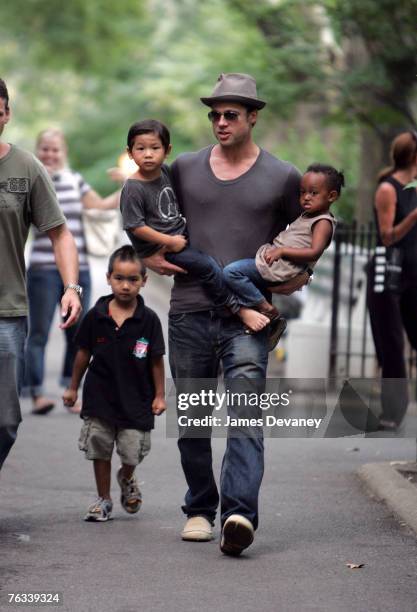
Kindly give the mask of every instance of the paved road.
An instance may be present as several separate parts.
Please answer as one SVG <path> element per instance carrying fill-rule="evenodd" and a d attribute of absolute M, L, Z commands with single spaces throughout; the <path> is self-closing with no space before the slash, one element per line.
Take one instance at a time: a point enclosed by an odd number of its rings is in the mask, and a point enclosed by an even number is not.
<path fill-rule="evenodd" d="M 114 520 L 104 524 L 84 523 L 82 517 L 94 494 L 93 470 L 75 446 L 81 421 L 59 406 L 47 417 L 30 416 L 28 402 L 24 402 L 25 417 L 15 446 L 3 470 L 0 481 L 0 610 L 12 609 L 7 603 L 7 592 L 60 591 L 64 598 L 63 610 L 129 612 L 146 610 L 175 612 L 220 610 L 226 612 L 285 611 L 356 612 L 414 612 L 417 608 L 417 543 L 415 537 L 391 516 L 383 505 L 368 498 L 354 472 L 361 464 L 372 461 L 415 458 L 415 440 L 309 439 L 270 439 L 266 441 L 266 470 L 260 502 L 261 524 L 254 544 L 241 559 L 223 557 L 218 550 L 218 524 L 215 541 L 208 543 L 184 543 L 178 537 L 184 520 L 179 509 L 185 488 L 175 441 L 166 438 L 164 417 L 160 418 L 153 439 L 153 450 L 137 472 L 145 498 L 141 512 L 131 517 L 119 507 L 117 484 L 113 483 Z M 60 393 L 55 385 L 59 361 L 60 335 L 54 331 L 48 358 L 48 382 L 53 395 Z M 147 303 L 162 313 L 165 299 L 158 283 L 146 289 Z M 217 474 L 225 440 L 214 440 Z M 345 563 L 364 563 L 363 569 L 349 570 Z"/>

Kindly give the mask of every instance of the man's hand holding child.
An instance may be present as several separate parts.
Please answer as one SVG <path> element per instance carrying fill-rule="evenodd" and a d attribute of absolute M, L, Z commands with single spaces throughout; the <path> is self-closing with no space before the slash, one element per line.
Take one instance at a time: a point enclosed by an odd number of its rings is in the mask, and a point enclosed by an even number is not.
<path fill-rule="evenodd" d="M 179 273 L 186 273 L 186 271 L 178 266 L 172 264 L 165 259 L 162 249 L 155 254 L 145 258 L 141 258 L 146 267 L 152 270 L 160 275 L 166 275 L 170 276 Z"/>
<path fill-rule="evenodd" d="M 187 240 L 184 236 L 184 235 L 179 234 L 177 235 L 170 236 L 170 238 L 166 248 L 167 251 L 176 253 L 182 251 L 187 245 Z"/>

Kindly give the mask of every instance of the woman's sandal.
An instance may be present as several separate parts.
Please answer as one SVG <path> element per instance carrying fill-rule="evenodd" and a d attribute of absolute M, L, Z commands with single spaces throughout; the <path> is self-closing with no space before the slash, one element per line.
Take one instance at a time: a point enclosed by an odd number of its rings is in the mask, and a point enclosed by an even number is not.
<path fill-rule="evenodd" d="M 35 415 L 45 415 L 49 413 L 55 406 L 55 402 L 47 398 L 39 396 L 33 398 L 33 407 L 31 413 Z"/>

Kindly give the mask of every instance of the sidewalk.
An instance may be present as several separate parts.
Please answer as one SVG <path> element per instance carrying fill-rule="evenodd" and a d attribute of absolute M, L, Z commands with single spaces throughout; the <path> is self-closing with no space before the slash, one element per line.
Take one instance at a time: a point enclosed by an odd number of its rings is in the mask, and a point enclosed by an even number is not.
<path fill-rule="evenodd" d="M 417 463 L 404 461 L 393 461 L 387 462 L 365 464 L 358 470 L 358 474 L 371 494 L 381 501 L 385 502 L 388 507 L 398 518 L 403 524 L 407 524 L 417 535 Z"/>
<path fill-rule="evenodd" d="M 387 611 L 415 612 L 415 589 L 417 574 L 417 543 L 413 533 L 396 521 L 385 506 L 367 497 L 354 472 L 364 464 L 397 459 L 414 460 L 415 446 L 412 440 L 329 439 L 325 440 L 266 439 L 266 470 L 260 498 L 260 526 L 253 545 L 241 559 L 225 558 L 218 549 L 219 526 L 216 522 L 216 540 L 208 543 L 184 543 L 178 537 L 184 521 L 180 508 L 185 488 L 175 440 L 165 438 L 164 421 L 160 419 L 153 440 L 153 450 L 138 472 L 144 496 L 143 508 L 137 516 L 129 516 L 120 508 L 118 486 L 113 482 L 114 520 L 103 524 L 86 523 L 81 520 L 94 492 L 92 469 L 76 447 L 80 419 L 57 407 L 47 418 L 26 414 L 15 446 L 1 476 L 0 533 L 1 559 L 0 609 L 8 610 L 4 600 L 5 593 L 54 590 L 64 593 L 63 610 L 88 612 L 103 608 L 117 612 L 144 610 L 175 612 L 221 610 L 225 612 L 318 611 L 338 612 Z M 218 475 L 225 440 L 217 439 L 214 443 L 215 467 Z M 348 563 L 364 564 L 363 568 L 355 570 L 347 568 Z"/>
<path fill-rule="evenodd" d="M 215 609 L 225 612 L 416 612 L 417 542 L 414 532 L 393 516 L 391 509 L 368 496 L 356 473 L 363 465 L 415 460 L 415 439 L 375 439 L 355 437 L 334 439 L 266 438 L 265 473 L 260 499 L 260 526 L 253 545 L 238 559 L 224 557 L 219 550 L 219 521 L 215 526 L 216 540 L 208 543 L 185 543 L 179 538 L 184 521 L 180 508 L 186 490 L 175 439 L 166 439 L 164 417 L 158 419 L 150 455 L 138 469 L 138 478 L 145 499 L 139 515 L 129 516 L 120 508 L 118 487 L 114 477 L 118 464 L 115 455 L 113 469 L 114 520 L 104 524 L 86 523 L 81 519 L 94 494 L 92 467 L 76 448 L 81 419 L 67 413 L 59 404 L 48 417 L 31 416 L 29 402 L 23 402 L 24 420 L 16 443 L 0 476 L 0 610 L 12 609 L 7 602 L 7 593 L 35 591 L 62 593 L 63 605 L 57 609 L 72 612 L 96 612 L 103 609 L 113 612 L 210 612 Z M 56 385 L 60 336 L 55 328 L 48 368 L 48 387 L 58 400 L 60 392 Z M 213 440 L 215 472 L 218 478 L 225 440 Z M 145 297 L 151 307 L 155 307 L 150 292 Z M 348 563 L 364 566 L 350 570 Z"/>

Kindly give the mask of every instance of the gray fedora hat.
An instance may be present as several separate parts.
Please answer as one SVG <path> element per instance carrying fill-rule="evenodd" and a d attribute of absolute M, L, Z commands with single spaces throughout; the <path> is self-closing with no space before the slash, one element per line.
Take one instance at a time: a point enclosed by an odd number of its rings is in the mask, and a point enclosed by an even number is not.
<path fill-rule="evenodd" d="M 234 101 L 244 105 L 248 105 L 256 109 L 260 109 L 264 107 L 266 103 L 257 97 L 256 80 L 248 74 L 238 73 L 222 73 L 219 76 L 211 96 L 199 98 L 203 103 L 209 106 L 216 102 Z"/>

